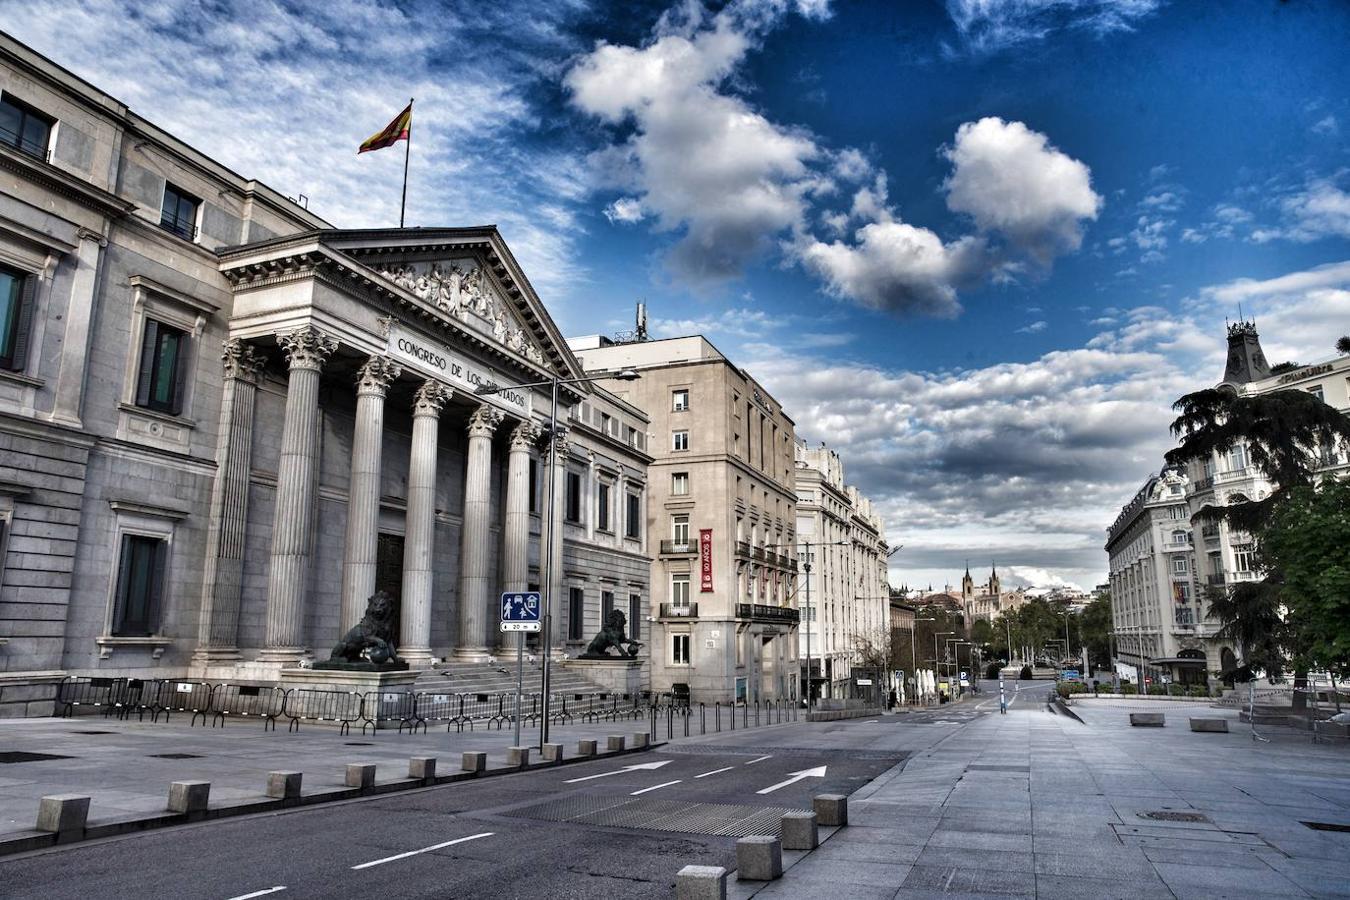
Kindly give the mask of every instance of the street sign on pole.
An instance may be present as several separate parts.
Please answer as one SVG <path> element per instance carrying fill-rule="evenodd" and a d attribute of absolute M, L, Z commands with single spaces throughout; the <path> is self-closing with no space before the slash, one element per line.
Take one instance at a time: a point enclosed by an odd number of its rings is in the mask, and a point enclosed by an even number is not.
<path fill-rule="evenodd" d="M 541 631 L 541 596 L 539 592 L 509 592 L 501 594 L 501 610 L 499 630 L 504 633 L 511 632 L 527 632 L 536 633 Z"/>

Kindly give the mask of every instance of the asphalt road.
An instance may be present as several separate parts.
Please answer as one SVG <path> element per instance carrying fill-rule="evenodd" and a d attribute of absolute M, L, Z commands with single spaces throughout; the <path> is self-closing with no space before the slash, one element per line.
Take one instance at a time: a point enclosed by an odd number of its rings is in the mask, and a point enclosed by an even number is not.
<path fill-rule="evenodd" d="M 807 732 L 793 725 L 669 745 L 648 753 L 356 801 L 218 821 L 88 843 L 0 861 L 0 896 L 49 900 L 101 898 L 289 898 L 382 896 L 416 898 L 669 897 L 676 872 L 686 864 L 734 866 L 735 836 L 774 830 L 783 809 L 808 809 L 814 793 L 851 793 L 904 758 L 904 752 L 868 750 L 876 725 L 863 721 L 832 723 L 821 749 L 822 735 L 818 725 L 811 741 L 793 741 Z"/>

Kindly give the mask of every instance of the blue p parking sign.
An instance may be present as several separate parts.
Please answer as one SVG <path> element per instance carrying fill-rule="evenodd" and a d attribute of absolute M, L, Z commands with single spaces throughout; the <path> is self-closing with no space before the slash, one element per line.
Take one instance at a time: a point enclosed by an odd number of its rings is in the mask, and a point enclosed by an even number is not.
<path fill-rule="evenodd" d="M 500 632 L 539 632 L 541 628 L 541 597 L 539 592 L 509 592 L 501 594 Z"/>

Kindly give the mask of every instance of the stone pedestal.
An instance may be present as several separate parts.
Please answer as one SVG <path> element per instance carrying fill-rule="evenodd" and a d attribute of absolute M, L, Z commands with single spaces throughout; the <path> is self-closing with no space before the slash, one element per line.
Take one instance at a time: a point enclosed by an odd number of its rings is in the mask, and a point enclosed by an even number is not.
<path fill-rule="evenodd" d="M 580 658 L 561 660 L 552 663 L 556 667 L 564 668 L 577 673 L 611 693 L 632 695 L 641 692 L 645 687 L 645 676 L 642 658 L 614 657 L 610 658 L 588 659 Z"/>
<path fill-rule="evenodd" d="M 284 689 L 305 689 L 351 693 L 383 695 L 380 701 L 387 707 L 396 708 L 402 697 L 413 692 L 415 682 L 421 674 L 421 670 L 388 671 L 372 672 L 333 670 L 320 670 L 304 668 L 285 668 L 280 671 L 279 686 Z M 397 722 L 377 724 L 377 727 L 397 727 Z M 316 722 L 312 724 L 335 725 L 339 723 Z"/>

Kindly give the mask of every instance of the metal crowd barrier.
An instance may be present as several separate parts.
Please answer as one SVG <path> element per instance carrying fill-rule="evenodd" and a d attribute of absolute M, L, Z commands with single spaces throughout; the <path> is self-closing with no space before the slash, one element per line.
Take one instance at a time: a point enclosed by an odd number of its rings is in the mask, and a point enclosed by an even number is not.
<path fill-rule="evenodd" d="M 65 717 L 72 717 L 75 707 L 84 706 L 104 709 L 107 716 L 113 708 L 117 689 L 126 682 L 125 678 L 68 676 L 59 683 L 57 693 L 57 702 L 61 708 L 60 716 Z"/>
<path fill-rule="evenodd" d="M 331 722 L 339 724 L 339 735 L 350 735 L 350 726 L 355 722 L 364 722 L 363 715 L 364 695 L 354 692 L 331 691 L 305 688 L 287 690 L 283 703 L 282 714 L 290 719 L 287 732 L 298 731 L 300 721 Z"/>
<path fill-rule="evenodd" d="M 211 709 L 211 702 L 214 685 L 198 681 L 162 680 L 157 682 L 153 701 L 150 707 L 153 722 L 157 722 L 161 712 L 167 724 L 172 712 L 185 712 L 191 714 L 190 725 L 194 725 L 198 716 L 202 717 L 203 725 L 207 725 L 207 714 Z"/>
<path fill-rule="evenodd" d="M 286 691 L 278 687 L 224 683 L 215 685 L 212 695 L 211 706 L 213 714 L 212 727 L 219 723 L 223 729 L 227 718 L 232 717 L 261 719 L 264 724 L 264 731 L 275 730 L 277 719 L 282 713 Z"/>

